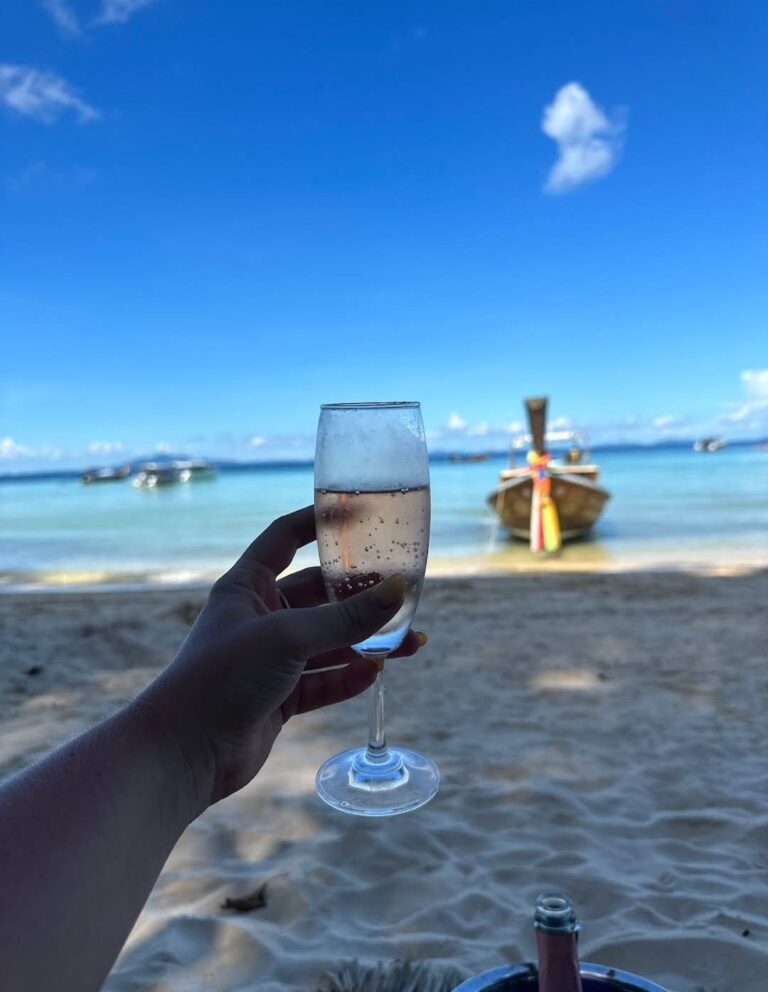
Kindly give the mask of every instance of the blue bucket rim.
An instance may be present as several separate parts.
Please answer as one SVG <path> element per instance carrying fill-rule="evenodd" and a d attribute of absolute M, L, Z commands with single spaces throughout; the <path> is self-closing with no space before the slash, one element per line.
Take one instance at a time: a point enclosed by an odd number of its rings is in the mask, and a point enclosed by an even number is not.
<path fill-rule="evenodd" d="M 580 973 L 583 978 L 601 978 L 614 980 L 620 992 L 622 983 L 634 992 L 670 992 L 656 983 L 637 975 L 615 968 L 582 961 L 580 965 Z M 507 978 L 535 977 L 537 971 L 536 966 L 530 963 L 520 965 L 504 966 L 485 971 L 467 979 L 454 989 L 453 992 L 479 992 L 500 981 Z"/>

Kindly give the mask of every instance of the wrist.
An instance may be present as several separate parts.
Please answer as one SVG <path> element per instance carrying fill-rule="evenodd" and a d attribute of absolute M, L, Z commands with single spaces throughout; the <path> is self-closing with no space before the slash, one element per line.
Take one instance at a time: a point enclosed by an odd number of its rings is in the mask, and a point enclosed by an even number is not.
<path fill-rule="evenodd" d="M 179 816 L 186 821 L 184 827 L 192 822 L 212 803 L 215 768 L 210 748 L 203 734 L 198 731 L 182 705 L 172 697 L 171 688 L 161 677 L 128 705 L 126 712 L 144 739 L 150 742 L 153 754 L 158 756 L 169 784 L 175 787 Z"/>

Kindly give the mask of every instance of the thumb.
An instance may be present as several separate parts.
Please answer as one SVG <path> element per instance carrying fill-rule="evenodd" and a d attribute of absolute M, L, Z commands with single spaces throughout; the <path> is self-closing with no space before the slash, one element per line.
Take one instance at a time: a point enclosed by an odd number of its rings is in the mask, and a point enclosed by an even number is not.
<path fill-rule="evenodd" d="M 294 633 L 309 650 L 309 655 L 313 656 L 338 648 L 358 643 L 376 632 L 395 616 L 403 604 L 406 588 L 406 582 L 402 575 L 392 575 L 374 587 L 363 591 L 344 600 L 321 606 L 287 611 Z"/>

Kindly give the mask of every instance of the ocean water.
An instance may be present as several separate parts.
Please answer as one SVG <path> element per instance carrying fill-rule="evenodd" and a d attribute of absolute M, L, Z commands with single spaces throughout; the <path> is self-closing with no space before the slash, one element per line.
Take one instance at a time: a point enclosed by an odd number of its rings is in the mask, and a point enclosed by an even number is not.
<path fill-rule="evenodd" d="M 180 582 L 207 579 L 221 572 L 275 516 L 313 501 L 313 474 L 309 466 L 222 471 L 216 479 L 156 490 L 137 490 L 127 482 L 88 486 L 73 478 L 4 480 L 0 482 L 0 589 L 34 585 L 115 582 Z M 594 454 L 601 470 L 601 483 L 613 494 L 591 540 L 566 546 L 560 562 L 567 567 L 605 567 L 768 564 L 768 451 L 742 445 L 709 455 L 678 448 L 608 450 Z M 524 544 L 510 541 L 485 502 L 506 462 L 502 457 L 479 463 L 432 463 L 432 513 L 431 568 L 513 568 L 537 566 Z M 300 552 L 299 565 L 317 561 L 313 548 Z"/>

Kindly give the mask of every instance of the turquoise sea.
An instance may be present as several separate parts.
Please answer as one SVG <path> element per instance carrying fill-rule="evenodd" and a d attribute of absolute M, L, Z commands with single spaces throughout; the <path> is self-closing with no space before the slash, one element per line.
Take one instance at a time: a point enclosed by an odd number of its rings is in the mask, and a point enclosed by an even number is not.
<path fill-rule="evenodd" d="M 127 482 L 85 486 L 75 477 L 0 480 L 0 588 L 87 583 L 185 582 L 210 579 L 230 564 L 248 542 L 276 515 L 311 502 L 313 493 L 312 467 L 306 466 L 264 466 L 222 470 L 215 480 L 149 491 L 135 489 Z M 602 483 L 613 495 L 590 541 L 566 546 L 560 562 L 564 567 L 669 567 L 768 564 L 768 452 L 754 445 L 732 447 L 713 454 L 699 454 L 681 447 L 595 451 Z M 484 503 L 506 461 L 501 457 L 478 463 L 432 463 L 433 512 L 430 567 L 436 570 L 542 567 L 521 543 L 510 542 Z M 304 551 L 298 563 L 314 561 L 312 551 Z"/>

